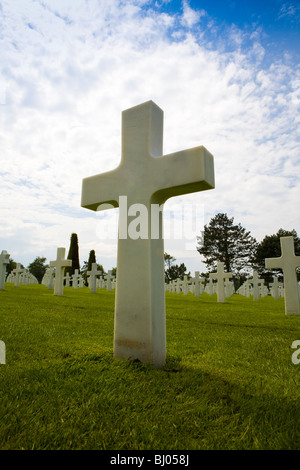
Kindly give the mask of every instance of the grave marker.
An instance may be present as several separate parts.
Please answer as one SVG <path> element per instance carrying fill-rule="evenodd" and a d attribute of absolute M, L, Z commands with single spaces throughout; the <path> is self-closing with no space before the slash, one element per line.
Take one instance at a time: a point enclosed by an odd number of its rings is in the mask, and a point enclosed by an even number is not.
<path fill-rule="evenodd" d="M 16 268 L 11 272 L 16 275 L 15 276 L 14 283 L 15 287 L 19 287 L 20 280 L 20 276 L 23 274 L 24 270 L 23 268 L 20 268 L 21 264 L 19 263 L 17 263 L 16 266 Z"/>
<path fill-rule="evenodd" d="M 74 289 L 77 289 L 79 284 L 79 282 L 81 275 L 79 274 L 79 270 L 77 269 L 75 269 L 75 271 L 73 275 L 72 276 L 72 285 Z"/>
<path fill-rule="evenodd" d="M 262 285 L 264 281 L 264 280 L 258 277 L 258 275 L 257 271 L 253 271 L 253 276 L 250 280 L 250 281 L 253 286 L 253 299 L 254 301 L 258 301 L 259 299 L 259 285 Z"/>
<path fill-rule="evenodd" d="M 9 262 L 9 257 L 10 255 L 4 250 L 3 249 L 0 255 L 0 290 L 4 290 L 5 281 L 6 273 L 6 266 Z"/>
<path fill-rule="evenodd" d="M 71 267 L 72 265 L 72 260 L 66 259 L 65 258 L 65 248 L 59 247 L 61 248 L 57 248 L 57 259 L 54 261 L 50 261 L 50 269 L 51 267 L 55 268 L 54 294 L 54 295 L 61 296 L 63 295 L 64 267 Z"/>
<path fill-rule="evenodd" d="M 288 236 L 286 237 L 280 237 L 281 252 L 281 256 L 277 258 L 269 258 L 265 259 L 265 265 L 266 269 L 282 269 L 284 278 L 285 308 L 285 314 L 293 314 L 300 315 L 299 297 L 296 270 L 300 265 L 300 256 L 296 256 L 294 252 L 294 240 L 293 236 Z"/>
<path fill-rule="evenodd" d="M 213 157 L 203 146 L 163 156 L 162 144 L 163 138 L 163 112 L 154 102 L 150 101 L 122 112 L 122 153 L 120 165 L 114 170 L 84 179 L 82 185 L 82 207 L 97 211 L 100 204 L 107 203 L 114 207 L 119 207 L 119 220 L 117 266 L 117 283 L 115 305 L 114 356 L 122 358 L 134 358 L 158 367 L 165 365 L 166 353 L 164 271 L 164 244 L 162 230 L 162 210 L 164 202 L 171 197 L 214 188 L 214 172 Z M 136 232 L 138 221 L 140 225 L 140 233 Z M 132 220 L 139 211 L 140 217 Z"/>
<path fill-rule="evenodd" d="M 224 262 L 218 262 L 217 265 L 217 272 L 215 273 L 210 273 L 209 275 L 210 279 L 216 279 L 217 281 L 216 291 L 217 293 L 217 301 L 221 303 L 225 303 L 225 295 L 224 280 L 227 278 L 232 278 L 232 273 L 228 273 L 224 272 Z"/>
<path fill-rule="evenodd" d="M 87 274 L 89 277 L 89 287 L 91 291 L 91 293 L 96 293 L 96 284 L 97 276 L 103 273 L 101 272 L 103 271 L 97 271 L 97 263 L 92 263 L 92 267 L 91 271 L 88 271 Z"/>
<path fill-rule="evenodd" d="M 112 287 L 112 282 L 114 278 L 111 274 L 112 272 L 110 269 L 105 277 L 106 281 L 107 292 L 110 292 Z"/>
<path fill-rule="evenodd" d="M 184 279 L 182 284 L 183 288 L 183 291 L 184 295 L 187 295 L 189 291 L 189 283 L 187 275 L 184 275 Z"/>
<path fill-rule="evenodd" d="M 196 297 L 200 297 L 201 291 L 201 286 L 200 288 L 201 282 L 199 275 L 200 275 L 199 271 L 195 271 L 195 277 L 193 279 L 195 287 L 194 290 L 194 294 Z"/>

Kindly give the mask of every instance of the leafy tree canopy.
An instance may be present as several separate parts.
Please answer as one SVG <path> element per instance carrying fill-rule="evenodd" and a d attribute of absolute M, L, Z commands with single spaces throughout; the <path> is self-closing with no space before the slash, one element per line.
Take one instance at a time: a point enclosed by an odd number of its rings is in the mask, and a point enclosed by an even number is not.
<path fill-rule="evenodd" d="M 250 268 L 257 245 L 257 241 L 252 237 L 248 231 L 239 224 L 234 224 L 234 218 L 230 218 L 224 213 L 219 213 L 210 220 L 209 224 L 204 226 L 204 231 L 202 236 L 197 237 L 198 241 L 197 251 L 204 257 L 204 261 L 209 271 L 216 270 L 217 261 L 224 262 L 225 268 L 227 272 L 232 272 L 233 276 L 240 277 Z"/>
<path fill-rule="evenodd" d="M 46 270 L 49 266 L 50 265 L 46 264 L 45 265 L 46 259 L 45 257 L 36 257 L 34 261 L 33 262 L 29 264 L 27 268 L 29 272 L 35 276 L 39 283 L 41 283 L 41 282 L 46 271 Z"/>
<path fill-rule="evenodd" d="M 254 268 L 258 271 L 259 275 L 265 278 L 267 282 L 271 282 L 273 276 L 277 275 L 282 278 L 282 269 L 272 270 L 265 270 L 265 258 L 275 258 L 281 256 L 281 251 L 280 238 L 287 236 L 294 236 L 294 242 L 295 254 L 299 256 L 300 254 L 300 239 L 294 229 L 290 231 L 285 230 L 280 228 L 276 234 L 270 235 L 265 236 L 263 240 L 258 244 L 256 250 L 253 263 Z M 300 271 L 298 268 L 298 279 L 300 280 Z"/>
<path fill-rule="evenodd" d="M 183 280 L 184 276 L 185 275 L 191 276 L 190 275 L 190 271 L 188 274 L 186 271 L 187 269 L 183 262 L 179 265 L 173 265 L 173 264 L 176 260 L 175 258 L 167 253 L 164 253 L 165 267 L 165 282 L 169 283 L 170 281 L 175 280 L 179 278 Z"/>

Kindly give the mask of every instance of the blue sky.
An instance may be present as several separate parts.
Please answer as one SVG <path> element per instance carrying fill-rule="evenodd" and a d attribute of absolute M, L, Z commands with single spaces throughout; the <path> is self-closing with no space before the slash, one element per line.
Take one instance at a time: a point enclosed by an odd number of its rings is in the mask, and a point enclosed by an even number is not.
<path fill-rule="evenodd" d="M 95 249 L 98 262 L 107 270 L 116 265 L 116 225 L 118 209 L 95 214 L 80 207 L 82 178 L 114 169 L 120 161 L 121 137 L 121 111 L 149 100 L 153 101 L 164 110 L 164 154 L 203 144 L 215 157 L 216 188 L 211 191 L 170 199 L 165 206 L 165 221 L 175 220 L 175 231 L 179 226 L 178 209 L 183 206 L 187 213 L 194 204 L 199 212 L 197 231 L 218 212 L 225 212 L 248 230 L 258 241 L 282 228 L 300 233 L 299 206 L 300 187 L 299 174 L 299 118 L 300 96 L 299 37 L 300 3 L 295 1 L 273 1 L 115 0 L 0 0 L 0 33 L 1 55 L 0 78 L 0 145 L 1 151 L 0 182 L 0 249 L 8 251 L 13 259 L 27 266 L 37 256 L 46 256 L 48 262 L 56 257 L 56 247 L 63 246 L 68 250 L 71 232 L 78 233 L 81 263 L 88 258 L 89 250 Z M 204 269 L 192 238 L 188 243 L 180 237 L 165 240 L 165 249 L 192 272 Z"/>
<path fill-rule="evenodd" d="M 201 23 L 207 27 L 209 23 L 213 22 L 218 29 L 218 34 L 221 31 L 225 32 L 233 25 L 250 34 L 260 28 L 262 44 L 274 55 L 289 52 L 299 56 L 300 28 L 300 3 L 295 1 L 269 0 L 252 0 L 254 1 L 244 0 L 235 1 L 233 0 L 192 0 L 188 2 L 189 7 L 195 11 L 202 12 Z M 165 3 L 156 2 L 158 10 L 168 13 L 182 12 L 184 8 L 182 0 L 171 0 Z M 206 31 L 207 37 L 210 33 L 208 27 Z M 155 2 L 151 2 L 151 8 Z"/>

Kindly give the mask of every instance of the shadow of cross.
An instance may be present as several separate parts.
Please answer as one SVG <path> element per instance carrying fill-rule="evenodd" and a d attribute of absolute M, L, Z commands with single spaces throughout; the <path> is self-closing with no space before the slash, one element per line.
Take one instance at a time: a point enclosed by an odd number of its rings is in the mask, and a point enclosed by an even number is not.
<path fill-rule="evenodd" d="M 117 261 L 117 280 L 115 306 L 114 357 L 138 359 L 145 363 L 152 363 L 154 367 L 161 367 L 165 364 L 166 350 L 164 272 L 164 247 L 162 229 L 162 211 L 164 202 L 170 197 L 214 188 L 214 171 L 213 156 L 202 146 L 163 156 L 163 112 L 154 102 L 150 101 L 122 112 L 122 152 L 120 165 L 114 170 L 84 179 L 82 185 L 82 207 L 97 211 L 101 209 L 100 204 L 110 204 L 114 207 L 119 207 L 119 227 Z M 132 221 L 139 212 L 139 217 Z M 139 225 L 140 232 L 136 233 Z"/>
<path fill-rule="evenodd" d="M 281 251 L 281 256 L 277 258 L 265 258 L 265 267 L 268 269 L 275 269 L 279 268 L 283 270 L 284 284 L 285 308 L 285 314 L 293 314 L 300 315 L 299 297 L 297 279 L 296 268 L 300 266 L 300 256 L 296 256 L 294 252 L 294 240 L 293 236 L 289 236 L 285 237 L 280 237 Z"/>

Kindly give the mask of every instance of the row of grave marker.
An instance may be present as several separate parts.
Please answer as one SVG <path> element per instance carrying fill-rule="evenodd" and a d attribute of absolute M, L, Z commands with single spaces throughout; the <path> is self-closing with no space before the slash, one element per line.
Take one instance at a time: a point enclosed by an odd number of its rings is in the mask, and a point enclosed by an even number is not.
<path fill-rule="evenodd" d="M 224 302 L 224 299 L 230 297 L 235 293 L 248 297 L 252 296 L 255 301 L 259 300 L 260 297 L 264 297 L 270 295 L 275 299 L 279 299 L 279 297 L 284 297 L 284 288 L 283 283 L 279 282 L 277 276 L 274 276 L 273 282 L 269 284 L 269 287 L 264 284 L 264 279 L 259 279 L 256 271 L 253 272 L 253 277 L 248 279 L 235 291 L 234 284 L 228 277 L 223 282 L 223 289 L 221 280 L 221 290 L 225 290 L 221 294 L 221 296 L 217 296 L 218 302 Z M 197 270 L 194 277 L 190 279 L 185 275 L 183 280 L 179 278 L 170 282 L 169 284 L 165 283 L 165 291 L 178 294 L 182 293 L 186 296 L 189 292 L 198 297 L 204 293 L 211 295 L 218 293 L 217 288 L 217 284 L 211 276 L 207 283 L 206 278 L 199 277 L 199 273 Z M 300 284 L 298 284 L 298 294 L 300 298 Z"/>
<path fill-rule="evenodd" d="M 195 271 L 195 277 L 190 279 L 185 275 L 183 281 L 179 278 L 165 285 L 165 290 L 171 293 L 182 293 L 186 295 L 191 291 L 197 298 L 204 292 L 211 295 L 217 292 L 217 283 L 213 282 L 212 276 L 207 284 L 205 278 L 199 278 L 199 271 Z M 264 280 L 258 278 L 257 272 L 254 271 L 252 279 L 248 279 L 237 291 L 237 293 L 248 297 L 253 296 L 253 300 L 259 300 L 259 297 L 263 297 L 270 294 L 276 299 L 280 297 L 284 297 L 284 291 L 283 284 L 278 282 L 278 278 L 275 277 L 270 290 L 264 284 Z M 109 270 L 107 276 L 103 276 L 101 271 L 97 271 L 97 264 L 93 263 L 91 271 L 88 271 L 88 284 L 92 293 L 95 293 L 97 288 L 107 288 L 108 293 L 116 287 L 116 280 L 111 274 L 112 270 Z M 21 269 L 19 263 L 16 269 L 6 277 L 6 282 L 13 283 L 17 286 L 22 285 L 37 284 L 38 282 L 35 276 L 34 276 L 25 269 Z M 79 274 L 79 270 L 77 268 L 71 277 L 68 272 L 63 278 L 65 287 L 70 287 L 71 283 L 73 288 L 76 289 L 84 287 L 84 280 L 83 276 Z M 218 296 L 218 302 L 224 302 L 224 299 L 232 296 L 235 292 L 234 286 L 233 282 L 226 278 L 223 283 L 224 287 L 224 295 Z M 55 268 L 48 268 L 42 280 L 42 284 L 53 290 L 55 275 Z M 220 262 L 218 265 L 220 271 L 222 271 L 223 266 Z"/>
<path fill-rule="evenodd" d="M 97 271 L 97 264 L 93 262 L 92 266 L 92 270 L 87 272 L 89 278 L 87 278 L 89 287 L 92 293 L 95 293 L 97 288 L 103 289 L 102 288 L 106 287 L 109 292 L 116 287 L 116 280 L 114 276 L 112 276 L 112 272 L 110 269 L 107 274 L 103 276 L 102 271 Z M 75 272 L 71 277 L 68 272 L 64 278 L 64 284 L 66 288 L 72 286 L 75 290 L 81 288 L 85 286 L 83 276 L 80 274 L 78 269 L 75 269 Z M 55 280 L 55 269 L 52 267 L 46 269 L 46 271 L 41 283 L 50 289 L 53 289 L 54 284 Z"/>
<path fill-rule="evenodd" d="M 266 269 L 282 269 L 285 283 L 284 293 L 286 314 L 300 314 L 299 297 L 299 286 L 297 282 L 296 268 L 300 266 L 300 256 L 295 256 L 293 237 L 280 237 L 282 255 L 277 258 L 270 258 L 265 260 Z M 72 260 L 65 259 L 65 248 L 57 248 L 57 259 L 50 262 L 49 288 L 52 288 L 53 272 L 55 267 L 54 290 L 54 295 L 63 296 L 64 280 L 70 281 L 64 275 L 64 268 L 72 265 Z M 217 280 L 216 286 L 217 300 L 222 303 L 225 302 L 225 298 L 232 289 L 229 279 L 233 277 L 231 273 L 224 272 L 224 263 L 220 262 L 217 265 L 217 273 L 209 273 L 210 283 L 207 289 L 208 293 L 213 293 L 213 287 L 211 280 Z M 259 294 L 263 292 L 264 284 L 264 280 L 259 278 L 257 272 L 254 270 L 252 279 L 248 279 L 241 287 L 238 292 L 246 296 L 250 291 L 250 285 L 252 285 L 252 292 L 254 300 L 259 300 Z M 13 272 L 15 286 L 18 286 L 20 282 L 26 284 L 37 282 L 36 278 L 26 270 L 21 268 L 19 262 Z M 4 249 L 0 256 L 0 289 L 3 290 L 6 276 L 6 266 L 9 262 L 9 255 Z M 101 271 L 97 271 L 97 265 L 93 262 L 92 270 L 87 273 L 89 277 L 89 286 L 92 293 L 96 293 L 97 283 L 97 277 L 103 274 Z M 203 279 L 199 277 L 199 272 L 195 272 L 195 276 L 192 280 L 195 295 L 199 296 L 201 292 L 201 286 Z M 189 290 L 189 282 L 186 275 L 183 281 L 176 280 L 176 292 L 182 291 L 187 294 Z M 76 269 L 75 273 L 72 277 L 72 281 L 74 288 L 78 287 L 81 277 Z M 279 297 L 279 287 L 277 278 L 274 278 L 273 290 L 275 299 Z M 113 278 L 109 270 L 106 277 L 108 289 L 111 290 L 111 285 Z M 172 283 L 170 289 L 175 289 L 175 283 Z M 13 278 L 6 279 L 9 281 Z M 261 288 L 259 292 L 259 285 Z"/>

